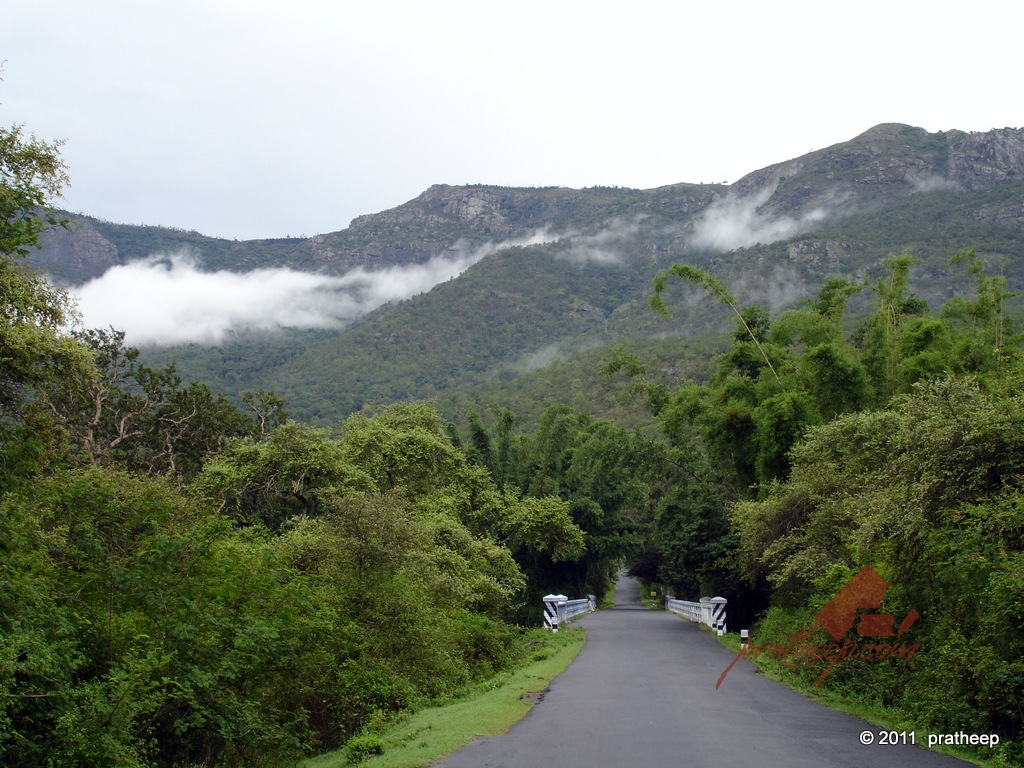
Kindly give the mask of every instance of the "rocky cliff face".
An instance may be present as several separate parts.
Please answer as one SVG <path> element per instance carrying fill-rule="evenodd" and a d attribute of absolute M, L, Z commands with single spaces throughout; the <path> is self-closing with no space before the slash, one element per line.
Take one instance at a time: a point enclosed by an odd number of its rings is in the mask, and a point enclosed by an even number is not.
<path fill-rule="evenodd" d="M 355 218 L 348 229 L 314 238 L 313 246 L 322 264 L 336 272 L 360 266 L 370 268 L 423 261 L 457 248 L 469 248 L 489 242 L 498 242 L 526 236 L 543 227 L 564 227 L 576 219 L 639 194 L 636 190 L 602 188 L 583 190 L 560 188 L 523 189 L 488 186 L 459 187 L 435 184 L 416 198 L 393 209 Z"/>
<path fill-rule="evenodd" d="M 514 226 L 502 212 L 502 203 L 513 206 L 525 197 L 525 191 L 510 190 L 503 200 L 493 189 L 474 187 L 454 187 L 446 185 L 434 185 L 414 200 L 393 209 L 379 213 L 361 216 L 352 221 L 349 229 L 353 232 L 376 229 L 383 226 L 425 229 L 448 226 L 454 224 L 469 224 L 471 228 L 487 234 L 504 235 L 512 234 Z"/>
<path fill-rule="evenodd" d="M 68 284 L 79 284 L 104 273 L 107 269 L 120 263 L 117 248 L 97 231 L 89 222 L 77 218 L 72 220 L 69 229 L 58 227 L 49 227 L 41 234 L 39 250 L 29 254 L 29 261 L 34 268 L 46 270 L 60 282 Z"/>
<path fill-rule="evenodd" d="M 559 232 L 618 219 L 646 217 L 673 227 L 682 238 L 693 231 L 694 217 L 721 198 L 750 207 L 761 222 L 785 219 L 817 225 L 827 218 L 877 210 L 907 196 L 938 190 L 973 192 L 998 185 L 1024 182 L 1024 129 L 1007 128 L 972 134 L 956 131 L 934 133 L 902 124 L 880 124 L 849 141 L 749 173 L 731 186 L 679 184 L 645 191 L 616 188 L 575 189 L 436 185 L 397 208 L 356 218 L 348 228 L 302 241 L 258 241 L 233 243 L 181 232 L 148 233 L 147 247 L 189 247 L 210 268 L 245 270 L 261 266 L 288 266 L 342 273 L 356 267 L 375 269 L 423 261 L 441 254 L 522 237 L 548 226 Z M 107 237 L 84 219 L 72 234 L 53 232 L 44 235 L 42 249 L 31 261 L 70 283 L 96 276 L 111 266 L 149 256 L 142 249 L 143 238 L 122 231 L 136 228 L 121 226 Z M 1024 198 L 988 205 L 977 213 L 978 220 L 1014 227 L 1024 221 Z"/>
<path fill-rule="evenodd" d="M 962 189 L 975 190 L 1002 183 L 1024 180 L 1024 129 L 1004 128 L 983 133 L 965 134 L 958 132 L 950 132 L 950 143 L 947 179 Z"/>
<path fill-rule="evenodd" d="M 768 219 L 785 217 L 800 218 L 814 214 L 840 216 L 879 208 L 898 199 L 923 192 L 942 190 L 976 191 L 1000 184 L 1024 181 L 1024 129 L 1007 128 L 972 134 L 957 131 L 930 133 L 922 129 L 900 124 L 881 124 L 849 141 L 753 172 L 730 186 L 727 196 L 735 200 L 758 199 L 757 214 Z M 1013 217 L 1013 212 L 999 211 L 989 214 L 993 217 Z"/>

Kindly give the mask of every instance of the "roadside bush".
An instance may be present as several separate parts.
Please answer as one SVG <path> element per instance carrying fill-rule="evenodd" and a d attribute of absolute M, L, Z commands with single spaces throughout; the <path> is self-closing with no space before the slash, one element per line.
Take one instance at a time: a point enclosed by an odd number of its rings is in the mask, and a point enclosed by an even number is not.
<path fill-rule="evenodd" d="M 349 764 L 357 764 L 370 757 L 384 754 L 384 744 L 382 739 L 378 736 L 370 734 L 354 736 L 346 745 L 346 752 Z"/>

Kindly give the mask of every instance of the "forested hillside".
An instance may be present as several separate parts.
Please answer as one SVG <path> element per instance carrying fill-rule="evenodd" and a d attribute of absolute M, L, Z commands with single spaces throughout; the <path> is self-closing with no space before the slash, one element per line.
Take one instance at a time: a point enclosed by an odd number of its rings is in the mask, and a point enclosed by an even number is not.
<path fill-rule="evenodd" d="M 207 271 L 285 267 L 336 276 L 360 269 L 378 273 L 476 254 L 460 276 L 404 301 L 392 301 L 360 319 L 345 317 L 343 329 L 256 331 L 233 329 L 227 342 L 144 348 L 144 359 L 158 367 L 174 360 L 186 381 L 200 381 L 232 397 L 242 389 L 272 389 L 284 395 L 296 417 L 330 426 L 367 404 L 437 397 L 443 400 L 482 385 L 512 380 L 552 360 L 570 360 L 592 348 L 646 343 L 650 339 L 728 330 L 728 317 L 696 292 L 681 294 L 671 322 L 651 315 L 645 305 L 654 273 L 680 260 L 711 270 L 729 281 L 741 302 L 764 304 L 777 313 L 813 296 L 826 277 L 835 275 L 874 280 L 887 256 L 909 252 L 921 261 L 912 276 L 914 290 L 935 309 L 963 287 L 946 264 L 951 254 L 972 247 L 1016 289 L 1024 285 L 1024 139 L 1020 130 L 1003 129 L 981 134 L 935 133 L 900 125 L 881 125 L 847 142 L 753 172 L 731 186 L 680 184 L 652 190 L 470 187 L 435 186 L 401 207 L 357 218 L 347 229 L 306 239 L 236 242 L 206 238 L 197 233 L 118 225 L 77 216 L 74 232 L 48 234 L 33 261 L 70 284 L 154 254 L 192 253 Z M 851 315 L 868 311 L 862 297 L 853 298 Z"/>
<path fill-rule="evenodd" d="M 524 656 L 523 627 L 538 623 L 542 593 L 602 594 L 624 561 L 636 575 L 690 600 L 715 593 L 728 597 L 730 630 L 748 626 L 757 644 L 782 648 L 800 631 L 829 648 L 815 616 L 862 567 L 871 565 L 890 586 L 880 607 L 892 616 L 918 615 L 900 641 L 918 645 L 912 664 L 852 657 L 823 674 L 828 652 L 802 660 L 793 674 L 937 732 L 998 733 L 997 761 L 1023 764 L 1024 520 L 1021 515 L 1024 357 L 1014 294 L 1020 290 L 1024 204 L 1022 131 L 932 134 L 904 126 L 881 126 L 850 142 L 751 174 L 731 188 L 680 185 L 659 190 L 513 190 L 437 187 L 396 210 L 361 218 L 345 231 L 309 241 L 227 245 L 195 235 L 93 224 L 92 243 L 116 261 L 136 234 L 188 241 L 210 260 L 245 251 L 255 264 L 361 266 L 428 259 L 459 242 L 522 236 L 539 227 L 563 233 L 540 244 L 497 247 L 460 275 L 415 298 L 378 308 L 342 331 L 304 330 L 269 344 L 256 333 L 237 344 L 140 352 L 117 330 L 70 329 L 71 298 L 25 266 L 50 215 L 40 213 L 66 180 L 55 146 L 4 131 L 0 285 L 5 297 L 0 383 L 0 762 L 6 765 L 284 765 L 334 747 L 393 714 L 457 695 Z"/>
<path fill-rule="evenodd" d="M 69 296 L 25 268 L 24 256 L 47 222 L 35 213 L 65 180 L 56 148 L 13 131 L 0 133 L 4 179 L 0 225 L 0 289 L 4 294 L 0 490 L 0 763 L 11 766 L 281 765 L 342 744 L 371 719 L 457 694 L 525 654 L 519 622 L 533 622 L 540 585 L 606 585 L 623 546 L 591 547 L 554 488 L 527 495 L 499 482 L 455 445 L 439 416 L 427 405 L 398 404 L 373 416 L 352 416 L 336 436 L 287 420 L 281 399 L 264 391 L 245 393 L 241 411 L 200 383 L 184 385 L 171 368 L 147 368 L 118 331 L 68 331 Z"/>

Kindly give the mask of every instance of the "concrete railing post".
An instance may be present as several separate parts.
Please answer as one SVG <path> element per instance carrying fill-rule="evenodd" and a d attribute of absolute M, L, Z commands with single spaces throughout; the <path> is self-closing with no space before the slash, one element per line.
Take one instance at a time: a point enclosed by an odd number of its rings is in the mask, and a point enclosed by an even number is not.
<path fill-rule="evenodd" d="M 557 633 L 559 625 L 562 621 L 563 608 L 567 600 L 566 595 L 558 595 L 550 594 L 543 597 L 544 607 L 544 614 L 545 626 L 551 629 L 553 633 Z"/>
<path fill-rule="evenodd" d="M 713 629 L 717 630 L 719 636 L 722 636 L 726 631 L 726 611 L 727 599 L 717 596 L 709 599 L 709 603 L 712 607 L 712 619 L 710 623 Z"/>
<path fill-rule="evenodd" d="M 708 626 L 712 626 L 712 612 L 711 597 L 703 597 L 699 599 L 701 610 L 701 615 L 700 622 Z"/>
<path fill-rule="evenodd" d="M 720 597 L 702 597 L 699 603 L 678 600 L 666 594 L 665 603 L 666 609 L 683 616 L 694 622 L 706 625 L 718 631 L 720 636 L 726 632 L 726 609 L 727 599 Z"/>
<path fill-rule="evenodd" d="M 558 627 L 577 616 L 596 610 L 597 604 L 596 596 L 590 595 L 586 598 L 570 600 L 564 595 L 557 595 L 551 594 L 544 597 L 544 616 L 545 626 L 549 628 L 554 632 L 558 632 Z"/>

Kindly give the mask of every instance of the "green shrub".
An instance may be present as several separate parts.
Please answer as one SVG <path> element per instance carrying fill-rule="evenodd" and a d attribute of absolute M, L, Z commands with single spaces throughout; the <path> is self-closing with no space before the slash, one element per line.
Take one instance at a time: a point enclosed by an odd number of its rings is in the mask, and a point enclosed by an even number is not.
<path fill-rule="evenodd" d="M 347 742 L 346 749 L 348 759 L 351 764 L 357 764 L 372 756 L 380 755 L 384 753 L 384 744 L 381 738 L 376 735 L 367 734 L 354 737 Z"/>

